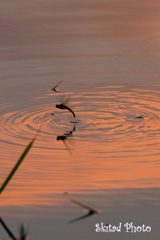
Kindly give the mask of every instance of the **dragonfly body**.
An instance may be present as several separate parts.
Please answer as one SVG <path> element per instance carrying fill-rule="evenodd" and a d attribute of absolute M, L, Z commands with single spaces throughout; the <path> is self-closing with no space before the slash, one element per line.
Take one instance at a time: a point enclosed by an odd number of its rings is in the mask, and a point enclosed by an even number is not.
<path fill-rule="evenodd" d="M 67 108 L 66 107 L 62 102 L 61 104 L 57 104 L 56 107 L 56 108 L 63 109 L 63 110 Z"/>
<path fill-rule="evenodd" d="M 57 108 L 64 110 L 66 109 L 70 111 L 73 115 L 75 118 L 75 114 L 69 107 L 65 106 L 62 102 L 61 104 L 57 104 L 56 107 Z"/>

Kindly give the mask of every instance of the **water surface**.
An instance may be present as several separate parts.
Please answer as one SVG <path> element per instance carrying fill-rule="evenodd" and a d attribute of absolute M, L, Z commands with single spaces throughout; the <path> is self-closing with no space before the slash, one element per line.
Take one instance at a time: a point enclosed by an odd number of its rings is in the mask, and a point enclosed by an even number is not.
<path fill-rule="evenodd" d="M 126 234 L 124 230 L 120 233 L 95 233 L 95 224 L 101 222 L 115 224 L 132 222 L 136 225 L 146 224 L 152 227 L 152 231 L 148 233 L 127 234 L 128 239 L 157 239 L 159 231 L 159 174 L 160 160 L 159 155 L 160 119 L 159 50 L 159 41 L 160 37 L 159 16 L 160 5 L 158 1 L 121 1 L 69 1 L 14 1 L 1 4 L 0 73 L 1 86 L 0 91 L 0 153 L 1 157 L 0 166 L 1 171 L 0 179 L 2 183 L 5 178 L 28 143 L 35 135 L 40 125 L 44 120 L 44 125 L 37 138 L 34 145 L 12 180 L 1 195 L 0 205 L 2 217 L 16 235 L 18 231 L 17 226 L 22 222 L 30 226 L 29 235 L 31 239 L 98 239 L 111 238 L 125 239 Z M 73 204 L 65 197 L 64 192 L 68 192 L 72 198 L 96 209 L 101 209 L 102 213 L 71 225 L 66 223 L 83 214 L 83 209 Z M 56 109 L 55 105 L 60 103 L 70 97 L 69 105 L 76 115 L 76 120 L 70 112 Z M 57 141 L 57 136 L 64 134 L 69 131 L 73 131 L 67 142 Z M 58 88 L 61 93 L 48 91 L 63 79 Z M 7 233 L 0 227 L 0 238 L 8 239 Z M 82 233 L 77 235 L 77 231 Z"/>

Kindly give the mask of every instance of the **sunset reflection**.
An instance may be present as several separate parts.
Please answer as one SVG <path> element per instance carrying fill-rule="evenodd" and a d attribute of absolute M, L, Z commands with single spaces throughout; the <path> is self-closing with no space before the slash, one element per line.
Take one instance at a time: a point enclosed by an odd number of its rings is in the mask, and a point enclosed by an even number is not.
<path fill-rule="evenodd" d="M 0 27 L 1 34 L 0 43 L 0 79 L 1 83 L 0 94 L 0 183 L 2 184 L 26 147 L 37 133 L 40 126 L 45 122 L 33 145 L 13 177 L 0 196 L 1 217 L 15 235 L 17 222 L 31 224 L 31 231 L 29 235 L 31 240 L 56 239 L 60 240 L 81 239 L 105 240 L 126 239 L 126 233 L 106 235 L 96 233 L 94 228 L 96 223 L 113 224 L 117 225 L 129 221 L 138 225 L 147 224 L 153 228 L 150 234 L 127 235 L 127 240 L 131 238 L 144 240 L 157 239 L 159 235 L 160 143 L 160 26 L 160 4 L 159 0 L 135 1 L 126 0 L 86 1 L 61 0 L 47 1 L 28 0 L 28 1 L 9 0 L 1 2 Z M 66 200 L 64 192 L 68 193 L 71 199 L 95 209 L 102 209 L 101 213 L 78 222 L 73 227 L 66 224 L 69 220 L 75 219 L 79 216 L 79 206 L 73 206 L 72 202 Z M 0 238 L 7 239 L 6 233 L 0 228 Z M 68 98 L 65 109 L 61 104 Z"/>
<path fill-rule="evenodd" d="M 69 120 L 73 118 L 67 111 L 57 113 L 55 117 L 50 114 L 53 110 L 50 104 L 34 108 L 26 109 L 20 112 L 12 112 L 1 116 L 1 139 L 2 143 L 1 152 L 7 152 L 2 154 L 3 158 L 1 164 L 3 167 L 3 175 L 1 175 L 1 181 L 3 180 L 14 164 L 19 155 L 29 140 L 36 132 L 40 124 L 43 120 L 43 116 L 47 114 L 43 128 L 40 132 L 39 135 L 26 159 L 3 194 L 1 204 L 33 204 L 37 201 L 40 204 L 54 204 L 48 196 L 51 194 L 60 194 L 66 191 L 78 193 L 80 189 L 82 193 L 89 189 L 96 191 L 107 189 L 136 188 L 159 187 L 159 133 L 160 126 L 159 121 L 160 118 L 157 92 L 138 89 L 112 88 L 102 92 L 98 87 L 98 93 L 96 89 L 78 96 L 83 99 L 83 103 L 77 98 L 73 97 L 71 103 L 77 116 L 78 121 L 75 127 Z M 61 141 L 57 141 L 57 136 L 62 136 L 69 132 L 73 132 L 73 128 L 77 130 L 70 137 L 71 144 L 69 150 L 65 144 Z M 136 119 L 135 116 L 143 114 L 144 119 Z M 87 100 L 90 95 L 90 101 Z M 10 150 L 7 151 L 8 145 Z M 87 111 L 90 107 L 91 111 Z"/>

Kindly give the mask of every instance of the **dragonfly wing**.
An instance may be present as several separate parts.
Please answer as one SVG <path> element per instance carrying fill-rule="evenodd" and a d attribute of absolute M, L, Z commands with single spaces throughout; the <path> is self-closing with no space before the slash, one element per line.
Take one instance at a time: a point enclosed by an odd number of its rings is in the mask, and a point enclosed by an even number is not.
<path fill-rule="evenodd" d="M 71 96 L 70 96 L 64 100 L 63 103 L 65 105 L 67 105 L 70 100 Z"/>
<path fill-rule="evenodd" d="M 70 154 L 71 156 L 72 154 L 72 153 L 66 142 L 67 141 L 66 138 L 63 142 Z"/>

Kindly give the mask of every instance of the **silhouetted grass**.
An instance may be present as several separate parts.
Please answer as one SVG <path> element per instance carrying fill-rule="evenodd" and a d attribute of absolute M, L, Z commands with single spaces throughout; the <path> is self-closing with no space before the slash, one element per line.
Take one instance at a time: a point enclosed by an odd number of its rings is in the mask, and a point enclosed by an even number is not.
<path fill-rule="evenodd" d="M 11 179 L 21 163 L 24 159 L 27 154 L 31 148 L 37 136 L 43 125 L 44 121 L 43 121 L 40 126 L 40 127 L 35 136 L 30 142 L 27 146 L 18 160 L 14 167 L 11 171 L 8 176 L 5 180 L 0 189 L 0 195 L 2 192 L 5 188 L 8 183 Z"/>
<path fill-rule="evenodd" d="M 0 189 L 0 195 L 10 180 L 13 176 L 16 171 L 23 160 L 32 146 L 35 140 L 35 139 L 34 137 L 25 149 L 24 151 L 17 162 L 14 167 L 11 171 L 8 176 L 5 180 Z"/>
<path fill-rule="evenodd" d="M 8 234 L 13 240 L 17 240 L 17 238 L 15 238 L 15 237 L 11 231 L 10 230 L 0 216 L 0 222 Z"/>

